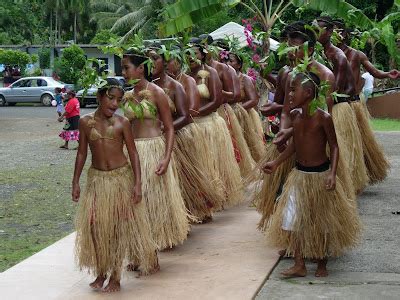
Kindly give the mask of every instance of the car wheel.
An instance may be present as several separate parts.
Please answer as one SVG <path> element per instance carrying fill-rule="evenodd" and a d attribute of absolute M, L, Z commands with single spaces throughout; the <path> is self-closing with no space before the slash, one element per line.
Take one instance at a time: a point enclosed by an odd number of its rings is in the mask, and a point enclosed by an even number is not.
<path fill-rule="evenodd" d="M 18 103 L 14 102 L 7 102 L 7 105 L 10 106 L 14 106 Z"/>
<path fill-rule="evenodd" d="M 0 106 L 6 106 L 7 103 L 4 96 L 0 95 Z"/>
<path fill-rule="evenodd" d="M 51 101 L 52 103 L 53 97 L 49 94 L 45 94 L 41 96 L 41 103 L 45 106 L 51 106 Z"/>

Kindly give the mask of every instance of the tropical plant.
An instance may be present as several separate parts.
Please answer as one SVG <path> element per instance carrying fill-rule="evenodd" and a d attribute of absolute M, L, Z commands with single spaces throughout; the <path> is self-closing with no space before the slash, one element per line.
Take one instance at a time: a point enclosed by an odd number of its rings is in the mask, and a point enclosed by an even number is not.
<path fill-rule="evenodd" d="M 172 2 L 169 0 L 91 0 L 91 7 L 94 12 L 92 16 L 92 20 L 96 21 L 100 29 L 111 29 L 111 32 L 121 35 L 125 41 L 141 28 L 144 31 L 148 31 L 156 22 L 160 21 L 158 12 L 166 5 Z"/>
<path fill-rule="evenodd" d="M 32 63 L 34 63 L 36 59 L 37 61 L 37 56 L 32 56 L 25 52 L 18 50 L 10 50 L 0 49 L 0 64 L 9 65 L 14 65 L 18 66 L 23 70 L 25 69 L 27 64 Z"/>
<path fill-rule="evenodd" d="M 75 45 L 71 45 L 70 47 L 64 49 L 60 58 L 55 60 L 54 67 L 55 70 L 60 77 L 62 81 L 69 83 L 77 84 L 79 79 L 81 70 L 85 67 L 86 59 L 84 52 L 79 46 Z"/>
<path fill-rule="evenodd" d="M 50 48 L 43 48 L 38 51 L 39 60 L 39 65 L 41 69 L 49 69 L 51 64 L 51 52 Z"/>
<path fill-rule="evenodd" d="M 108 29 L 103 29 L 99 31 L 98 31 L 91 41 L 90 43 L 93 44 L 103 45 L 107 44 L 111 42 L 111 39 L 117 39 L 119 36 L 114 33 L 113 33 Z"/>

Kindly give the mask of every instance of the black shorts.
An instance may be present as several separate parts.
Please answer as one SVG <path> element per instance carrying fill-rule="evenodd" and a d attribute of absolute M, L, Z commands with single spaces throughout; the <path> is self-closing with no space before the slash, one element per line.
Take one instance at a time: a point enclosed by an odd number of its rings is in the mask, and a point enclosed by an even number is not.
<path fill-rule="evenodd" d="M 70 126 L 69 126 L 68 130 L 72 131 L 73 130 L 78 130 L 79 126 L 79 122 L 80 116 L 78 115 L 70 118 L 67 118 L 67 120 Z"/>

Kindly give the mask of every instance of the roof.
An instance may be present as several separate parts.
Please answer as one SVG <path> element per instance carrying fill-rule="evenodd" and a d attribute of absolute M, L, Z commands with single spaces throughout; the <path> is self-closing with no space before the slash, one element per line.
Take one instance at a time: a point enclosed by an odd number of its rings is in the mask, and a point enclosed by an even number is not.
<path fill-rule="evenodd" d="M 245 27 L 242 26 L 234 22 L 229 22 L 221 27 L 210 33 L 210 34 L 214 40 L 223 39 L 230 36 L 233 36 L 239 39 L 240 45 L 241 47 L 245 47 L 247 44 L 245 33 L 244 34 Z M 269 38 L 270 44 L 270 48 L 271 50 L 275 51 L 277 50 L 279 46 L 279 42 L 271 38 Z"/>

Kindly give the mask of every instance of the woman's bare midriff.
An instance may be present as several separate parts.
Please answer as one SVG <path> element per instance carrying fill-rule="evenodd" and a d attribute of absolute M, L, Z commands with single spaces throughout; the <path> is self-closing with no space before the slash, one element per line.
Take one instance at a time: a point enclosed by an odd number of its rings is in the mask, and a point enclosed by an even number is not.
<path fill-rule="evenodd" d="M 123 144 L 121 140 L 99 139 L 100 140 L 90 142 L 89 145 L 92 155 L 92 166 L 96 169 L 105 171 L 109 171 L 120 168 L 127 164 L 127 159 L 123 151 Z"/>
<path fill-rule="evenodd" d="M 133 135 L 135 139 L 138 138 L 148 138 L 157 137 L 162 135 L 161 124 L 159 120 L 157 119 L 147 119 L 139 120 L 141 119 L 136 119 L 132 121 L 132 123 Z"/>

